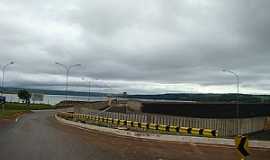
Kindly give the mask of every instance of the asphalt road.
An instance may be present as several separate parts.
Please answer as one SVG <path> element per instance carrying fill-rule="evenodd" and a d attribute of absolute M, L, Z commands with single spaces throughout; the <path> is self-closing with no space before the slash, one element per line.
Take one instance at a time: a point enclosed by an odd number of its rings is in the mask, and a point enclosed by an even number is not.
<path fill-rule="evenodd" d="M 52 111 L 40 111 L 24 115 L 18 122 L 0 126 L 0 159 L 3 160 L 105 160 L 109 159 L 116 160 L 134 160 L 138 159 L 161 160 L 173 159 L 198 160 L 217 160 L 215 159 L 224 160 L 237 160 L 239 159 L 234 148 L 223 146 L 212 146 L 193 144 L 188 144 L 172 142 L 164 142 L 144 140 L 131 138 L 121 137 L 93 131 L 88 131 L 64 125 L 56 121 L 53 116 L 54 112 Z M 252 159 L 265 160 L 270 160 L 270 150 L 262 149 L 251 149 Z"/>

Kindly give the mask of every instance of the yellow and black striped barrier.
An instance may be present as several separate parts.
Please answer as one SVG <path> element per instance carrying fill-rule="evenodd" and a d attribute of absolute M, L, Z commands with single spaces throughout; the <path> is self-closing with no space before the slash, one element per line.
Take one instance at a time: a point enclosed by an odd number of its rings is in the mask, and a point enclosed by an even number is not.
<path fill-rule="evenodd" d="M 179 132 L 179 127 L 177 126 L 169 126 L 169 132 L 171 132 L 175 133 Z"/>
<path fill-rule="evenodd" d="M 121 126 L 126 125 L 126 120 L 120 120 L 120 123 L 119 123 Z"/>
<path fill-rule="evenodd" d="M 108 118 L 106 117 L 104 117 L 103 120 L 104 123 L 108 123 Z"/>
<path fill-rule="evenodd" d="M 141 123 L 137 122 L 133 122 L 133 126 L 139 128 L 141 127 Z"/>
<path fill-rule="evenodd" d="M 217 137 L 218 135 L 218 131 L 216 130 L 208 129 L 204 129 L 203 131 L 203 135 L 209 137 Z"/>
<path fill-rule="evenodd" d="M 168 133 L 169 129 L 169 126 L 167 125 L 158 125 L 158 130 L 165 132 L 167 131 Z"/>
<path fill-rule="evenodd" d="M 95 121 L 95 116 L 91 116 L 91 120 Z"/>
<path fill-rule="evenodd" d="M 158 124 L 152 123 L 149 124 L 149 129 L 156 130 L 158 130 Z"/>
<path fill-rule="evenodd" d="M 108 123 L 111 124 L 113 123 L 113 118 L 108 118 Z"/>
<path fill-rule="evenodd" d="M 113 119 L 113 123 L 114 125 L 118 125 L 119 123 L 119 119 Z"/>
<path fill-rule="evenodd" d="M 170 125 L 163 124 L 149 123 L 142 122 L 132 121 L 121 119 L 115 119 L 106 117 L 90 115 L 81 114 L 73 113 L 62 113 L 57 113 L 57 115 L 67 119 L 76 119 L 83 122 L 88 121 L 102 122 L 104 123 L 117 125 L 137 128 L 141 128 L 144 130 L 149 130 L 147 129 L 153 130 L 157 130 L 161 132 L 166 132 L 183 135 L 203 136 L 210 137 L 216 137 L 218 136 L 218 132 L 217 130 L 209 129 L 196 128 L 186 127 L 182 127 Z"/>
<path fill-rule="evenodd" d="M 192 128 L 188 127 L 180 127 L 179 132 L 182 134 L 191 134 L 191 132 Z"/>
<path fill-rule="evenodd" d="M 59 115 L 66 119 L 70 119 L 75 118 L 75 115 L 70 113 L 62 113 Z"/>
<path fill-rule="evenodd" d="M 103 122 L 103 120 L 104 118 L 100 116 L 98 120 L 99 122 Z"/>
<path fill-rule="evenodd" d="M 192 128 L 191 130 L 191 134 L 194 135 L 198 136 L 203 135 L 203 129 L 197 128 Z"/>
<path fill-rule="evenodd" d="M 133 127 L 133 122 L 131 121 L 127 121 L 127 126 L 129 127 Z"/>
<path fill-rule="evenodd" d="M 147 123 L 141 123 L 141 128 L 145 129 L 149 129 L 149 124 Z"/>

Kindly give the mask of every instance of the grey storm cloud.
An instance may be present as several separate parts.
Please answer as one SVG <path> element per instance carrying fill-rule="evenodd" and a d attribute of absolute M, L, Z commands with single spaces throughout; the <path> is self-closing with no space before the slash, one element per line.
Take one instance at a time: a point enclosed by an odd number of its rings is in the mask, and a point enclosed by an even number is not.
<path fill-rule="evenodd" d="M 118 90 L 127 90 L 135 93 L 139 92 L 152 93 L 185 91 L 198 92 L 225 92 L 232 92 L 235 81 L 231 75 L 221 72 L 224 67 L 239 73 L 244 91 L 254 93 L 269 93 L 269 85 L 270 35 L 270 2 L 266 0 L 255 1 L 251 0 L 228 1 L 205 0 L 173 0 L 169 1 L 161 0 L 139 0 L 135 1 L 127 0 L 106 1 L 98 0 L 72 0 L 68 1 L 60 0 L 12 0 L 0 0 L 0 64 L 4 64 L 13 59 L 17 64 L 9 68 L 9 85 L 42 87 L 61 86 L 65 80 L 64 70 L 60 67 L 55 65 L 55 61 L 67 64 L 82 63 L 82 67 L 71 71 L 73 85 L 83 87 L 78 84 L 81 77 L 88 77 L 102 79 Z M 60 76 L 59 81 L 55 82 L 55 76 Z M 103 88 L 98 83 L 95 88 Z"/>

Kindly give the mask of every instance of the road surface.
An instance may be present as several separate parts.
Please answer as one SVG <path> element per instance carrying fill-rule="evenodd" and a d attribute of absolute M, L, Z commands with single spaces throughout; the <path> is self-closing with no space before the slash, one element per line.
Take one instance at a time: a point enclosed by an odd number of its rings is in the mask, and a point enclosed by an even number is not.
<path fill-rule="evenodd" d="M 7 125 L 0 125 L 0 159 L 3 160 L 105 160 L 109 159 L 116 160 L 136 160 L 140 159 L 155 160 L 177 160 L 181 159 L 190 160 L 237 160 L 239 159 L 234 148 L 223 146 L 214 146 L 193 144 L 189 144 L 173 142 L 164 142 L 136 139 L 134 138 L 120 137 L 94 131 L 88 131 L 64 125 L 55 120 L 53 111 L 39 111 L 27 114 L 22 116 L 18 122 Z M 252 149 L 251 151 L 253 160 L 270 160 L 270 150 L 262 149 Z"/>

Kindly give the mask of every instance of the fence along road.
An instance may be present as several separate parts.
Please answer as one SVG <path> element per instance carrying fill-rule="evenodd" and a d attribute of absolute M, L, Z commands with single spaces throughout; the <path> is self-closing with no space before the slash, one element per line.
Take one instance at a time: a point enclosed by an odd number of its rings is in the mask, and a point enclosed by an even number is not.
<path fill-rule="evenodd" d="M 208 146 L 196 144 L 186 144 L 167 142 L 152 141 L 129 138 L 118 137 L 111 135 L 98 132 L 81 130 L 79 129 L 63 125 L 54 119 L 55 112 L 51 111 L 40 111 L 24 115 L 17 123 L 15 123 L 4 127 L 0 124 L 0 160 L 16 160 L 20 159 L 25 160 L 72 160 L 76 159 L 81 160 L 105 160 L 109 159 L 116 160 L 131 160 L 144 159 L 155 160 L 159 159 L 168 160 L 166 159 L 175 160 L 182 159 L 184 156 L 186 160 L 201 159 L 218 160 L 225 160 L 229 159 L 234 160 L 238 156 L 235 148 L 230 148 L 222 146 L 217 147 L 213 146 Z M 264 160 L 268 160 L 270 156 L 270 150 L 264 150 L 252 149 L 251 154 L 253 159 Z"/>
<path fill-rule="evenodd" d="M 269 123 L 269 117 L 240 118 L 240 130 L 237 129 L 238 125 L 238 119 L 221 119 L 201 118 L 197 118 L 183 117 L 163 115 L 152 114 L 140 113 L 125 113 L 109 112 L 105 112 L 98 115 L 109 118 L 118 119 L 122 119 L 128 121 L 133 121 L 141 123 L 148 123 L 148 124 L 152 123 L 160 125 L 166 125 L 184 127 L 195 128 L 199 128 L 217 130 L 220 137 L 232 136 L 260 131 L 265 129 L 267 123 Z M 76 107 L 75 112 L 79 113 L 95 115 L 99 112 L 85 107 Z"/>
<path fill-rule="evenodd" d="M 80 121 L 78 122 L 93 124 L 106 127 L 114 128 L 119 127 L 125 129 L 137 130 L 145 132 L 151 131 L 152 132 L 156 132 L 170 134 L 171 134 L 191 135 L 195 136 L 216 137 L 218 136 L 218 132 L 217 130 L 205 129 L 196 128 L 182 127 L 166 125 L 160 124 L 139 122 L 135 121 L 129 121 L 122 119 L 115 119 L 111 117 L 106 117 L 98 116 L 98 114 L 82 114 L 74 113 L 60 112 L 56 115 L 67 120 L 76 121 Z"/>

